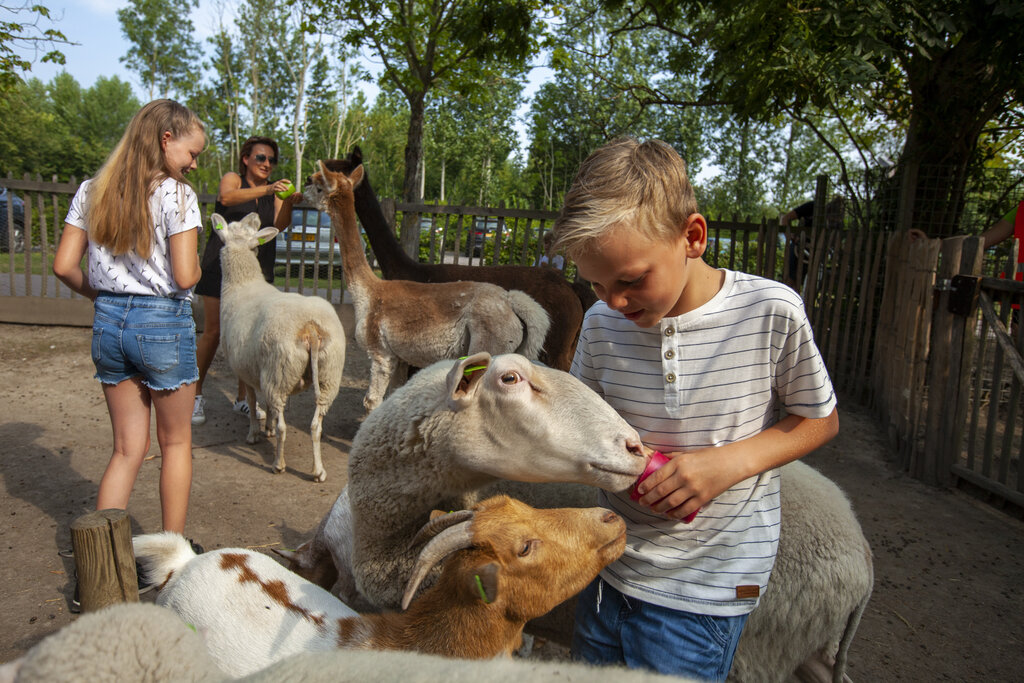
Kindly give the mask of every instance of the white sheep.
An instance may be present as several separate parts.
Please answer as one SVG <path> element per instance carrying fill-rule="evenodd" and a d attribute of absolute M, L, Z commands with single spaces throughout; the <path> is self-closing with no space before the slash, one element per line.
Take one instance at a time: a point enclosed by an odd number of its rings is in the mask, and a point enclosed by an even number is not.
<path fill-rule="evenodd" d="M 236 548 L 222 549 L 197 556 L 182 535 L 168 531 L 133 538 L 136 555 L 149 581 L 161 587 L 156 604 L 166 606 L 206 635 L 206 648 L 221 669 L 234 676 L 255 672 L 291 654 L 344 648 L 410 650 L 453 657 L 483 659 L 512 654 L 521 644 L 523 625 L 581 590 L 602 568 L 620 556 L 625 547 L 625 524 L 617 515 L 601 507 L 537 510 L 504 495 L 483 501 L 472 510 L 437 516 L 421 530 L 421 539 L 430 541 L 422 551 L 402 601 L 403 612 L 361 616 L 321 588 L 292 573 L 262 553 Z M 412 598 L 424 577 L 437 563 L 443 563 L 439 580 L 413 602 Z"/>
<path fill-rule="evenodd" d="M 81 615 L 77 620 L 40 641 L 21 658 L 0 667 L 0 683 L 46 683 L 84 681 L 95 683 L 119 683 L 123 681 L 178 681 L 270 683 L 301 681 L 308 683 L 388 683 L 392 681 L 464 683 L 512 683 L 554 681 L 561 683 L 679 683 L 682 679 L 618 667 L 595 667 L 580 663 L 503 657 L 486 660 L 461 660 L 413 652 L 334 649 L 327 652 L 302 653 L 287 657 L 267 668 L 241 678 L 230 677 L 218 669 L 203 644 L 203 635 L 190 628 L 171 610 L 150 604 L 128 603 Z"/>
<path fill-rule="evenodd" d="M 282 292 L 264 280 L 255 252 L 256 247 L 275 236 L 279 230 L 271 227 L 261 229 L 259 216 L 253 212 L 238 222 L 228 223 L 217 213 L 212 216 L 215 232 L 224 242 L 220 255 L 223 273 L 220 316 L 223 349 L 231 370 L 247 385 L 250 424 L 246 442 L 252 444 L 258 441 L 260 430 L 255 404 L 257 392 L 267 408 L 267 434 L 277 436 L 274 472 L 285 472 L 284 448 L 286 436 L 284 408 L 289 396 L 313 387 L 315 407 L 311 427 L 313 450 L 313 476 L 316 482 L 325 482 L 326 472 L 322 463 L 320 441 L 323 418 L 339 392 L 344 367 L 346 338 L 338 316 L 332 305 L 320 297 Z"/>
<path fill-rule="evenodd" d="M 379 279 L 369 266 L 357 225 L 353 189 L 363 178 L 362 165 L 353 170 L 350 176 L 329 171 L 319 162 L 320 171 L 312 176 L 304 191 L 319 208 L 330 214 L 341 252 L 343 268 L 355 309 L 356 337 L 371 359 L 370 383 L 363 403 L 368 412 L 375 410 L 390 387 L 400 384 L 410 366 L 422 368 L 434 362 L 485 350 L 493 354 L 515 352 L 536 359 L 551 325 L 545 309 L 526 293 L 516 290 L 506 290 L 492 283 L 469 281 L 430 283 Z"/>
<path fill-rule="evenodd" d="M 626 490 L 636 479 L 647 462 L 635 430 L 594 392 L 568 373 L 538 365 L 517 354 L 493 356 L 482 352 L 458 361 L 442 361 L 420 371 L 369 415 L 355 435 L 350 452 L 348 484 L 321 525 L 315 538 L 290 556 L 292 569 L 309 578 L 336 578 L 333 591 L 355 609 L 396 608 L 416 557 L 407 545 L 433 509 L 467 509 L 488 493 L 488 488 L 503 480 L 583 483 L 567 502 L 579 508 L 594 505 L 592 485 L 612 491 Z M 547 501 L 529 500 L 537 508 L 566 504 L 556 497 Z M 333 564 L 338 576 L 324 569 L 323 564 Z M 584 496 L 591 496 L 587 504 L 577 505 Z M 565 495 L 566 487 L 558 488 L 558 496 Z"/>
<path fill-rule="evenodd" d="M 797 460 L 781 468 L 781 536 L 771 579 L 758 607 L 751 613 L 738 646 L 729 680 L 743 683 L 782 682 L 798 671 L 803 681 L 843 681 L 845 677 L 848 650 L 872 591 L 874 576 L 871 550 L 845 493 L 832 481 L 805 463 Z"/>

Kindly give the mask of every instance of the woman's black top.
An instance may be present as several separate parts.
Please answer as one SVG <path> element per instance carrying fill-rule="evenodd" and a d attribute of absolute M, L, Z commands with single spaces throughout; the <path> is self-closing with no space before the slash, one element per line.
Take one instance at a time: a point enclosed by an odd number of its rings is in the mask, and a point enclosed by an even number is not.
<path fill-rule="evenodd" d="M 202 276 L 193 291 L 197 294 L 219 298 L 221 291 L 222 273 L 219 255 L 223 242 L 218 236 L 212 235 L 212 228 L 207 237 L 207 241 L 201 262 Z M 260 215 L 261 227 L 272 227 L 274 223 L 274 212 L 275 196 L 271 194 L 232 206 L 224 206 L 218 199 L 215 204 L 215 212 L 221 215 L 228 223 L 240 220 L 250 213 L 255 211 Z M 276 253 L 276 240 L 270 240 L 258 248 L 257 255 L 266 282 L 273 282 Z M 243 176 L 241 188 L 251 187 Z"/>

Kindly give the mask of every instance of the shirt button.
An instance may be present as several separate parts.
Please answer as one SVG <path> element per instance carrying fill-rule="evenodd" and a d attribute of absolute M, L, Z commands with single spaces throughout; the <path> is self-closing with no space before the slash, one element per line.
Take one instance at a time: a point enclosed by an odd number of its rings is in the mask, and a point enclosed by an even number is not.
<path fill-rule="evenodd" d="M 664 330 L 665 336 L 672 336 L 675 332 L 674 328 L 673 327 L 669 327 Z"/>
<path fill-rule="evenodd" d="M 672 359 L 675 355 L 673 350 L 670 349 L 665 352 L 664 357 L 667 359 Z"/>
<path fill-rule="evenodd" d="M 665 375 L 665 378 L 668 383 L 672 383 L 674 382 L 676 378 L 675 374 L 670 372 Z"/>

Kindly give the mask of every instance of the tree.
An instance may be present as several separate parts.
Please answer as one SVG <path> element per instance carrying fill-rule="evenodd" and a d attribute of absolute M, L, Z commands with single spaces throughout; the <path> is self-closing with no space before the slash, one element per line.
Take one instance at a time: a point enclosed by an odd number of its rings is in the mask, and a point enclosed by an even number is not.
<path fill-rule="evenodd" d="M 453 0 L 443 3 L 418 0 L 345 0 L 341 2 L 317 0 L 325 17 L 337 18 L 349 27 L 344 38 L 351 44 L 367 45 L 382 65 L 381 82 L 387 82 L 403 95 L 409 107 L 409 119 L 404 158 L 403 198 L 407 201 L 420 200 L 423 147 L 424 116 L 428 92 L 442 86 L 447 92 L 466 94 L 482 87 L 491 71 L 515 72 L 523 69 L 527 57 L 536 50 L 536 42 L 532 32 L 537 0 Z M 401 234 L 403 246 L 411 255 L 418 248 L 419 230 L 417 215 L 404 216 Z"/>
<path fill-rule="evenodd" d="M 191 8 L 198 6 L 198 0 L 129 0 L 128 6 L 118 10 L 117 14 L 124 36 L 133 45 L 121 60 L 128 68 L 137 73 L 151 100 L 158 94 L 162 96 L 185 95 L 190 91 L 197 65 L 193 60 L 200 52 L 199 45 L 192 37 L 194 29 L 190 16 Z"/>
<path fill-rule="evenodd" d="M 31 4 L 26 0 L 20 4 L 0 3 L 0 9 L 11 18 L 0 21 L 0 93 L 6 93 L 22 81 L 21 73 L 30 71 L 32 65 L 38 57 L 39 61 L 65 64 L 65 56 L 53 46 L 60 45 L 76 45 L 67 39 L 62 32 L 52 28 L 42 28 L 41 21 L 51 21 L 49 9 L 41 4 Z M 22 52 L 31 52 L 31 58 L 21 55 Z"/>
<path fill-rule="evenodd" d="M 681 98 L 651 88 L 643 94 L 647 101 L 684 107 L 725 104 L 738 115 L 763 121 L 782 114 L 811 128 L 834 153 L 849 184 L 848 154 L 867 170 L 877 165 L 878 154 L 849 118 L 850 111 L 867 112 L 889 124 L 889 130 L 903 132 L 900 159 L 903 172 L 902 226 L 927 227 L 937 235 L 954 229 L 963 206 L 963 190 L 972 162 L 977 161 L 981 139 L 993 128 L 1004 128 L 1024 92 L 1024 5 L 1013 0 L 867 0 L 853 4 L 839 0 L 783 2 L 776 0 L 725 0 L 715 3 L 669 0 L 649 0 L 628 15 L 621 32 L 657 31 L 667 43 L 663 65 L 676 72 L 699 73 L 704 84 L 699 92 Z M 816 125 L 825 116 L 845 133 L 845 140 L 837 141 Z M 623 0 L 609 0 L 609 7 L 623 7 Z"/>

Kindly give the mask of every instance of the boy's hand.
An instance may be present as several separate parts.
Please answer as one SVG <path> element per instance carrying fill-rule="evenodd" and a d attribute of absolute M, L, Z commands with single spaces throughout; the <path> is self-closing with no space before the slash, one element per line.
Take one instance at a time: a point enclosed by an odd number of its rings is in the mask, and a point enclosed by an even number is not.
<path fill-rule="evenodd" d="M 670 518 L 682 520 L 697 512 L 703 506 L 735 483 L 718 455 L 709 451 L 720 449 L 704 449 L 696 451 L 664 453 L 671 460 L 651 474 L 637 486 L 637 491 L 641 494 L 640 503 Z"/>

